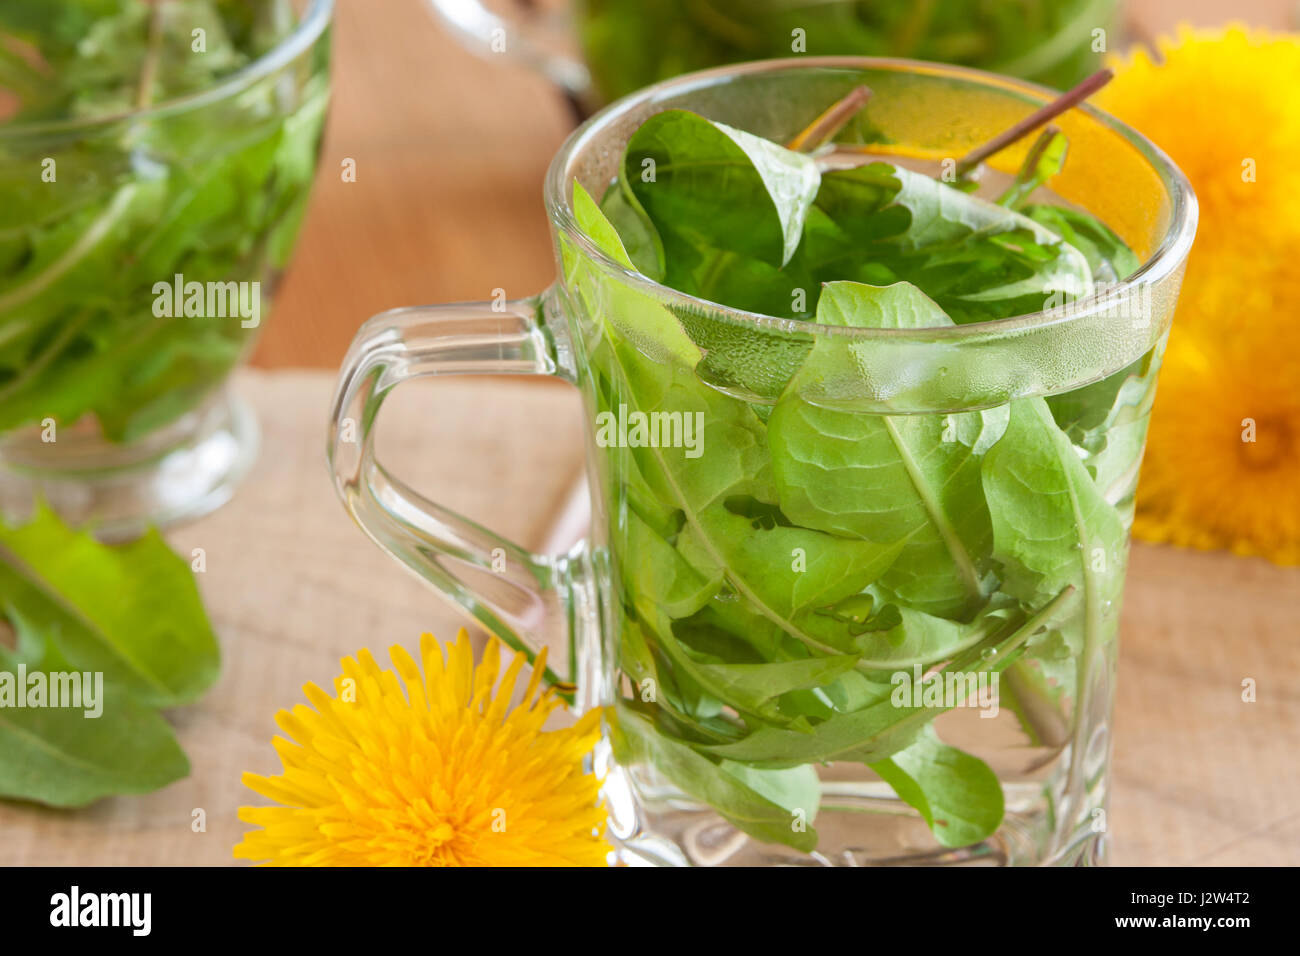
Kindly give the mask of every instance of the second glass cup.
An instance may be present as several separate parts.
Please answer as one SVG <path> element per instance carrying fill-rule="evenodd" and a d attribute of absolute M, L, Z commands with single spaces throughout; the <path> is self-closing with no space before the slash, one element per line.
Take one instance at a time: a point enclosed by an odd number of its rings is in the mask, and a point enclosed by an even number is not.
<path fill-rule="evenodd" d="M 0 124 L 0 516 L 20 522 L 42 501 L 70 522 L 116 540 L 205 514 L 227 501 L 256 459 L 259 441 L 253 410 L 227 387 L 231 372 L 250 355 L 303 220 L 320 147 L 329 97 L 329 50 L 333 0 L 277 0 L 258 4 L 222 4 L 208 51 L 204 29 L 191 30 L 185 10 L 141 3 L 53 10 L 49 23 L 93 21 L 93 38 L 76 45 L 63 35 L 6 35 L 10 21 L 24 27 L 23 16 L 0 17 L 0 47 L 29 42 L 34 63 L 43 41 L 60 69 L 57 80 L 26 82 L 20 71 L 0 78 L 0 93 L 56 90 L 54 112 L 35 95 L 32 111 Z M 142 88 L 183 91 L 119 104 L 121 77 L 99 62 L 119 41 L 130 49 L 155 43 L 139 65 Z M 75 111 L 59 97 L 75 94 Z"/>
<path fill-rule="evenodd" d="M 544 641 L 569 650 L 567 673 L 547 673 L 580 708 L 605 707 L 607 734 L 597 753 L 613 834 L 625 862 L 672 864 L 1091 864 L 1103 861 L 1116 641 L 1133 497 L 1156 375 L 1197 217 L 1187 181 L 1159 150 L 1129 128 L 1087 106 L 1056 120 L 1071 142 L 1071 161 L 1052 181 L 1053 203 L 1089 211 L 1126 241 L 1142 265 L 1075 302 L 1017 317 L 930 328 L 850 328 L 732 309 L 649 280 L 594 231 L 582 191 L 599 198 L 616 176 L 630 137 L 653 114 L 678 108 L 784 143 L 829 105 L 864 84 L 874 97 L 844 138 L 884 160 L 935 172 L 1051 99 L 1048 90 L 986 73 L 904 61 L 826 58 L 746 64 L 675 79 L 616 102 L 574 133 L 553 161 L 544 192 L 562 275 L 552 289 L 499 310 L 488 303 L 393 310 L 361 328 L 341 372 L 330 440 L 331 464 L 343 503 L 378 544 L 512 645 L 532 652 Z M 557 375 L 585 395 L 594 518 L 589 539 L 565 557 L 534 555 L 409 490 L 375 461 L 371 429 L 386 393 L 405 380 L 431 374 Z M 984 189 L 1025 158 L 1024 143 L 993 158 Z"/>

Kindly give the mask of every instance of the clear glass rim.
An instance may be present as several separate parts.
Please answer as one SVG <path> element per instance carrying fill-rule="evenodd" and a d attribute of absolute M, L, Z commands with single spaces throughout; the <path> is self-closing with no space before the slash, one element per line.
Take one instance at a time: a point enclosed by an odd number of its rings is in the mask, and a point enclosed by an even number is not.
<path fill-rule="evenodd" d="M 606 270 L 660 300 L 709 314 L 739 325 L 783 333 L 799 332 L 855 339 L 951 340 L 1019 333 L 1079 321 L 1132 294 L 1132 288 L 1159 283 L 1182 265 L 1193 243 L 1198 217 L 1197 199 L 1186 176 L 1160 148 L 1131 127 L 1087 102 L 1077 108 L 1126 139 L 1153 168 L 1170 201 L 1170 223 L 1156 248 L 1133 275 L 1070 304 L 1068 309 L 1045 310 L 1006 318 L 950 326 L 915 329 L 848 328 L 745 311 L 682 293 L 623 266 L 602 250 L 576 223 L 570 195 L 571 166 L 576 157 L 626 115 L 658 100 L 726 83 L 738 76 L 815 69 L 883 70 L 951 77 L 987 87 L 1023 94 L 1046 103 L 1059 96 L 1059 92 L 1035 83 L 967 67 L 908 59 L 840 56 L 773 59 L 730 65 L 688 74 L 650 86 L 608 105 L 576 129 L 560 148 L 549 167 L 545 183 L 545 203 L 549 217 L 582 252 Z"/>
<path fill-rule="evenodd" d="M 332 19 L 334 0 L 309 0 L 306 10 L 294 29 L 257 59 L 223 78 L 210 87 L 143 108 L 95 116 L 22 123 L 0 124 L 0 140 L 37 135 L 90 131 L 126 121 L 140 121 L 195 109 L 235 96 L 259 80 L 281 69 L 311 47 L 321 36 Z"/>

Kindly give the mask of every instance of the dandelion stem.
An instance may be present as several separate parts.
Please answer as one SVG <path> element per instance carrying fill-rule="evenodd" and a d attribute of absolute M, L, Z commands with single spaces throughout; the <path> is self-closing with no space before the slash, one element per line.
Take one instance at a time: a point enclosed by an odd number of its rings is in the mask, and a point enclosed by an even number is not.
<path fill-rule="evenodd" d="M 865 86 L 859 86 L 826 109 L 807 127 L 786 144 L 788 149 L 806 153 L 811 152 L 828 141 L 841 130 L 863 107 L 871 97 L 871 90 Z"/>
<path fill-rule="evenodd" d="M 1092 75 L 1067 92 L 968 153 L 957 163 L 956 174 L 961 177 L 985 160 L 1086 99 L 1107 84 L 1115 74 L 1109 69 L 1103 69 Z"/>

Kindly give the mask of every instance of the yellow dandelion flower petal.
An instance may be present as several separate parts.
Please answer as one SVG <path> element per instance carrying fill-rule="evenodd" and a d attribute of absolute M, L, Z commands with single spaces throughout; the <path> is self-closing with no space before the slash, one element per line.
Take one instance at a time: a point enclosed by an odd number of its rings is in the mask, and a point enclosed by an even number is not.
<path fill-rule="evenodd" d="M 1288 564 L 1300 562 L 1300 404 L 1296 397 L 1300 327 L 1295 318 L 1300 289 L 1300 193 L 1291 174 L 1300 151 L 1300 36 L 1234 27 L 1216 31 L 1181 28 L 1175 38 L 1160 41 L 1161 64 L 1142 51 L 1115 63 L 1116 77 L 1097 99 L 1099 105 L 1126 121 L 1167 151 L 1189 178 L 1201 204 L 1198 236 L 1189 259 L 1151 424 L 1134 529 L 1137 537 L 1204 549 L 1228 549 Z"/>
<path fill-rule="evenodd" d="M 1300 37 L 1235 25 L 1222 30 L 1179 29 L 1176 38 L 1157 41 L 1163 62 L 1157 63 L 1140 47 L 1127 59 L 1114 58 L 1115 79 L 1095 97 L 1099 105 L 1134 126 L 1166 151 L 1191 180 L 1201 205 L 1202 225 L 1197 244 L 1231 246 L 1241 239 L 1243 215 L 1250 220 L 1245 229 L 1293 218 L 1300 209 L 1300 196 L 1291 186 L 1289 167 L 1300 144 Z M 1206 228 L 1207 221 L 1217 226 L 1236 221 L 1237 228 L 1218 231 Z"/>
<path fill-rule="evenodd" d="M 1140 490 L 1140 507 L 1134 532 L 1147 539 L 1202 549 L 1229 549 L 1244 555 L 1260 555 L 1282 564 L 1300 564 L 1300 395 L 1294 383 L 1300 382 L 1300 363 L 1289 353 L 1274 360 L 1290 370 L 1276 377 L 1260 374 L 1260 356 L 1222 345 L 1208 349 L 1207 337 L 1176 328 L 1159 389 Z"/>
<path fill-rule="evenodd" d="M 382 670 L 366 650 L 344 660 L 335 698 L 310 683 L 303 690 L 312 705 L 278 713 L 277 724 L 292 739 L 273 741 L 285 771 L 277 777 L 244 774 L 243 784 L 278 805 L 240 808 L 238 819 L 254 827 L 234 849 L 234 857 L 272 865 L 351 866 L 414 865 L 457 866 L 605 865 L 610 848 L 602 836 L 605 818 L 598 801 L 598 782 L 582 765 L 600 735 L 598 712 L 589 712 L 568 728 L 546 731 L 542 725 L 561 701 L 540 687 L 540 659 L 517 705 L 510 707 L 526 659 L 515 653 L 498 681 L 501 645 L 491 642 L 476 668 L 468 635 L 462 630 L 455 643 L 444 646 L 428 635 L 421 636 L 420 664 L 398 645 L 390 649 L 393 670 Z"/>

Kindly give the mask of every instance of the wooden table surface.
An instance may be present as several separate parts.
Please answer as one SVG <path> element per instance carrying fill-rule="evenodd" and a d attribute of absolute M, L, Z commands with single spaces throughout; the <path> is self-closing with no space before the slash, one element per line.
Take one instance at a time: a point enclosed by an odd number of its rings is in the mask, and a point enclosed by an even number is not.
<path fill-rule="evenodd" d="M 180 554 L 204 547 L 208 564 L 199 582 L 221 641 L 224 668 L 218 683 L 197 705 L 170 713 L 194 768 L 191 776 L 151 795 L 106 800 L 77 813 L 0 802 L 0 864 L 225 864 L 243 829 L 234 815 L 242 803 L 262 802 L 239 784 L 241 772 L 276 773 L 273 713 L 302 701 L 303 682 L 330 687 L 341 657 L 367 646 L 387 665 L 386 647 L 399 642 L 414 650 L 422 630 L 450 638 L 463 619 L 370 543 L 337 503 L 323 460 L 323 427 L 333 383 L 328 372 L 253 372 L 243 373 L 239 386 L 259 409 L 265 448 L 254 472 L 231 503 L 214 515 L 167 535 Z M 1132 560 L 1123 615 L 1110 818 L 1114 863 L 1141 865 L 1300 863 L 1300 639 L 1300 568 L 1281 569 L 1258 560 L 1137 545 Z M 529 547 L 539 547 L 583 457 L 577 392 L 565 387 L 536 389 L 519 382 L 461 379 L 406 386 L 389 401 L 379 424 L 380 455 L 390 468 L 430 497 L 459 509 Z M 1257 701 L 1242 702 L 1242 680 L 1256 681 Z M 205 810 L 206 831 L 191 831 L 192 811 Z"/>

